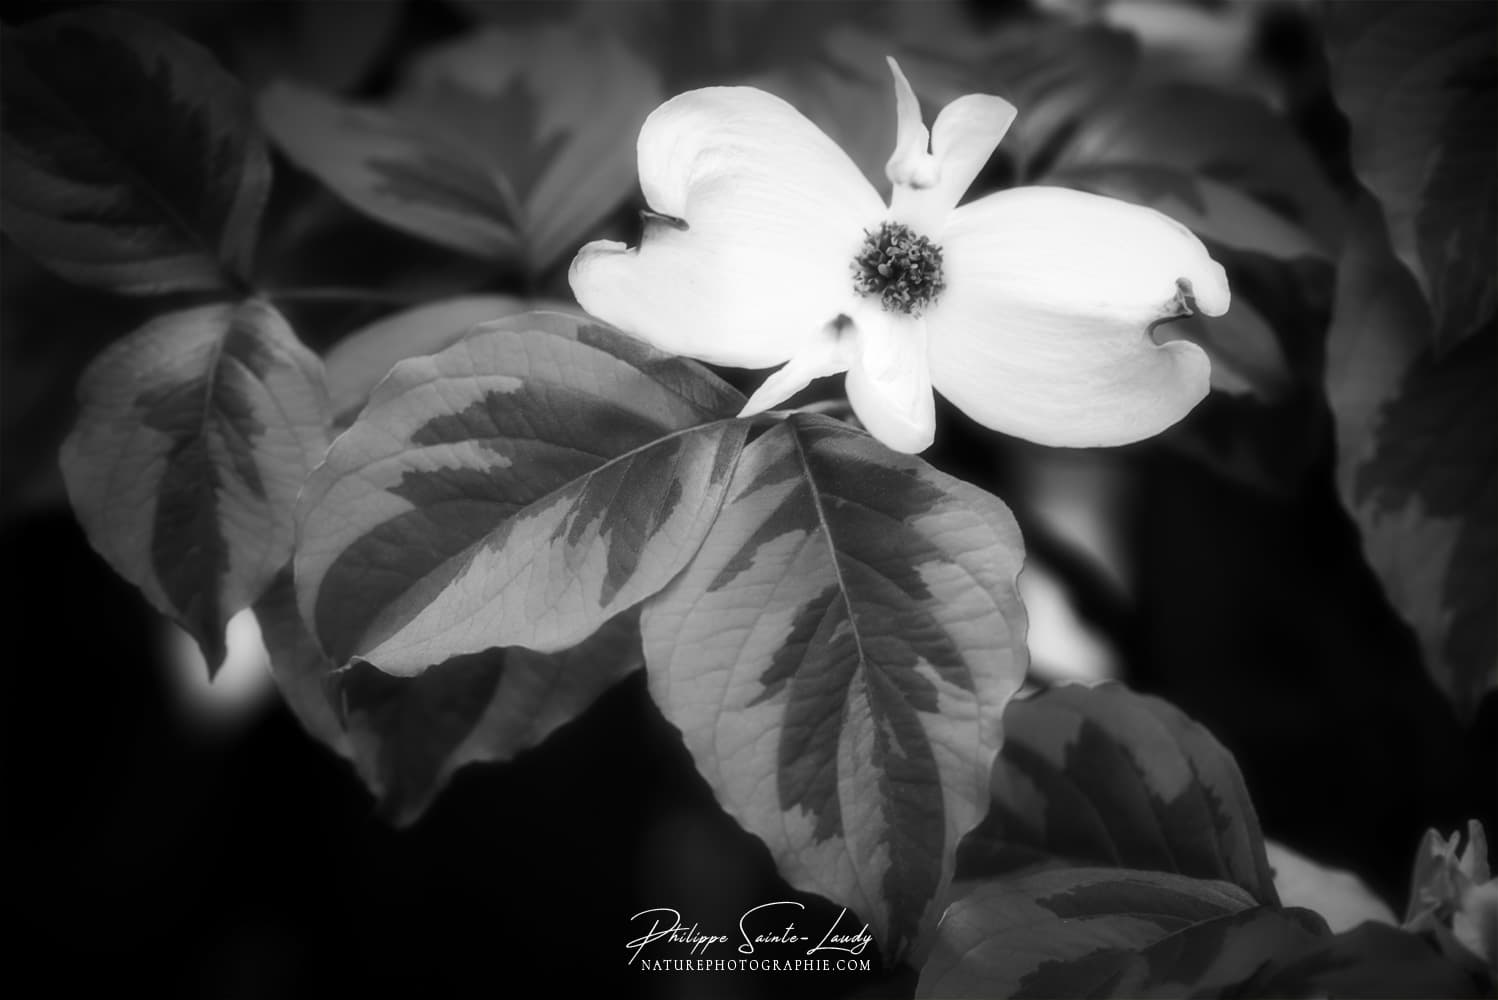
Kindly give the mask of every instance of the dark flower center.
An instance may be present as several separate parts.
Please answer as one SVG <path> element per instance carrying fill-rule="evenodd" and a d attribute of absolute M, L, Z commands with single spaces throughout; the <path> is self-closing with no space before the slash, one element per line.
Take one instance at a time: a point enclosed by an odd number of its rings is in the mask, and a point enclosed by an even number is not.
<path fill-rule="evenodd" d="M 942 268 L 942 249 L 927 238 L 916 234 L 908 226 L 886 221 L 877 231 L 868 231 L 862 248 L 852 263 L 855 287 L 860 294 L 878 297 L 884 310 L 918 316 L 938 297 L 945 287 Z"/>

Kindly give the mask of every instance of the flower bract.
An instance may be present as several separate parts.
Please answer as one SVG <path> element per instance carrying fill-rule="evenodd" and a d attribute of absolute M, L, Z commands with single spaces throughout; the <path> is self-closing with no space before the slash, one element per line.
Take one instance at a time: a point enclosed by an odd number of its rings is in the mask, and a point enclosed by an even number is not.
<path fill-rule="evenodd" d="M 640 183 L 650 210 L 640 247 L 600 240 L 582 247 L 570 270 L 571 285 L 583 309 L 662 349 L 724 366 L 777 368 L 748 400 L 745 416 L 773 408 L 819 377 L 845 372 L 848 401 L 867 429 L 890 448 L 915 453 L 932 444 L 935 428 L 934 389 L 985 427 L 1057 447 L 1119 445 L 1157 434 L 1187 414 L 1208 392 L 1209 362 L 1201 348 L 1184 340 L 1155 344 L 1152 326 L 1194 310 L 1213 317 L 1227 311 L 1230 292 L 1224 271 L 1188 229 L 1154 210 L 1078 191 L 1042 186 L 1011 188 L 959 205 L 1017 113 L 1000 97 L 968 94 L 949 103 L 926 129 L 915 93 L 892 59 L 898 139 L 885 171 L 893 187 L 888 205 L 834 141 L 786 102 L 754 87 L 711 87 L 678 95 L 650 114 L 637 141 Z"/>

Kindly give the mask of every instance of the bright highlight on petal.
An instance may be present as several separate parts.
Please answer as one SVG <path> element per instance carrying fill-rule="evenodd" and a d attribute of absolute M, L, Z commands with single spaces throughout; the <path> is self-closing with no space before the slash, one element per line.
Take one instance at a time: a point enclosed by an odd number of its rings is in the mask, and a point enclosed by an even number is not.
<path fill-rule="evenodd" d="M 569 279 L 583 309 L 667 351 L 726 365 L 755 368 L 783 364 L 844 309 L 848 293 L 848 264 L 868 228 L 884 214 L 878 195 L 839 147 L 789 104 L 763 91 L 740 87 L 697 90 L 675 97 L 652 113 L 643 126 L 638 144 L 641 187 L 652 212 L 681 222 L 650 221 L 638 250 L 607 241 L 585 245 L 572 265 Z"/>
<path fill-rule="evenodd" d="M 1225 273 L 1188 229 L 1152 210 L 1068 189 L 1036 187 L 999 192 L 955 211 L 942 237 L 949 250 L 948 289 L 941 308 L 930 316 L 932 380 L 942 394 L 984 426 L 1053 446 L 1121 445 L 1156 434 L 1185 416 L 1209 391 L 1209 362 L 1202 349 L 1182 340 L 1156 346 L 1148 331 L 1155 323 L 1196 309 L 1211 316 L 1225 313 L 1230 298 Z"/>
<path fill-rule="evenodd" d="M 1155 345 L 1149 332 L 1157 322 L 1194 311 L 1220 316 L 1230 304 L 1226 275 L 1194 235 L 1163 215 L 1119 201 L 1063 189 L 1017 188 L 958 207 L 1017 113 L 1000 97 L 967 94 L 945 106 L 928 132 L 914 90 L 892 58 L 898 141 L 886 169 L 895 187 L 888 208 L 837 145 L 786 102 L 754 88 L 710 88 L 686 93 L 657 108 L 641 131 L 638 150 L 641 185 L 651 210 L 639 249 L 601 240 L 581 249 L 569 275 L 582 308 L 665 350 L 721 364 L 753 368 L 781 365 L 750 398 L 745 416 L 775 407 L 819 377 L 847 371 L 847 397 L 867 430 L 891 449 L 920 452 L 934 440 L 934 388 L 985 426 L 1053 446 L 1120 445 L 1154 435 L 1184 417 L 1208 392 L 1208 359 L 1186 341 Z"/>
<path fill-rule="evenodd" d="M 934 401 L 928 362 L 927 326 L 923 320 L 889 313 L 871 305 L 857 308 L 854 321 L 858 332 L 857 359 L 848 370 L 846 389 L 853 410 L 868 431 L 891 449 L 915 454 L 929 447 L 934 440 L 935 422 Z"/>

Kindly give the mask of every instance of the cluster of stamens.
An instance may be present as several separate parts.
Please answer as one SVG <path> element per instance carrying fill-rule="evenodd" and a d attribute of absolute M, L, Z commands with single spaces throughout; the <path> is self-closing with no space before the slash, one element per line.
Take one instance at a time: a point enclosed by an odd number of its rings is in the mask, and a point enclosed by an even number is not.
<path fill-rule="evenodd" d="M 884 222 L 877 231 L 868 231 L 862 248 L 852 263 L 855 287 L 860 294 L 879 297 L 882 307 L 887 311 L 919 316 L 945 288 L 941 248 L 926 237 L 918 235 L 902 223 Z"/>

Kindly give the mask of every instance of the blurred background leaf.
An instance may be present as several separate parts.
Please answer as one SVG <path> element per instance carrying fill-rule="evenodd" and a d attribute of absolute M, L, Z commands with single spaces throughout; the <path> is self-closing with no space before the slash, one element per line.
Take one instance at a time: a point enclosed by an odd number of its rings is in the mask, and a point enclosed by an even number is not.
<path fill-rule="evenodd" d="M 571 251 L 634 187 L 633 139 L 645 117 L 664 98 L 654 72 L 619 43 L 603 35 L 552 25 L 522 31 L 492 26 L 417 55 L 406 69 L 401 86 L 385 106 L 354 105 L 284 81 L 267 89 L 260 98 L 261 121 L 283 151 L 355 207 L 390 226 L 482 258 L 520 260 L 528 273 L 542 273 Z"/>
<path fill-rule="evenodd" d="M 1328 335 L 1327 392 L 1338 432 L 1338 489 L 1360 527 L 1366 554 L 1393 605 L 1418 634 L 1427 669 L 1464 719 L 1472 718 L 1482 697 L 1498 685 L 1498 521 L 1498 408 L 1491 375 L 1498 357 L 1498 328 L 1490 321 L 1485 331 L 1442 353 L 1430 336 L 1431 323 L 1414 282 L 1391 253 L 1376 206 L 1365 201 L 1340 265 L 1335 318 Z"/>
<path fill-rule="evenodd" d="M 1327 38 L 1333 90 L 1351 126 L 1352 162 L 1362 182 L 1378 197 L 1395 256 L 1413 273 L 1433 319 L 1428 335 L 1441 353 L 1487 327 L 1498 305 L 1498 150 L 1492 138 L 1498 130 L 1498 68 L 1493 42 L 1498 33 L 1498 8 L 1484 3 L 1442 2 L 1364 2 L 1331 3 L 1327 8 Z"/>
<path fill-rule="evenodd" d="M 208 51 L 159 24 L 116 9 L 98 8 L 60 14 L 1 32 L 0 109 L 3 113 L 3 229 L 8 237 L 67 280 L 125 294 L 148 295 L 183 291 L 246 290 L 260 219 L 270 184 L 270 162 L 243 88 Z"/>

